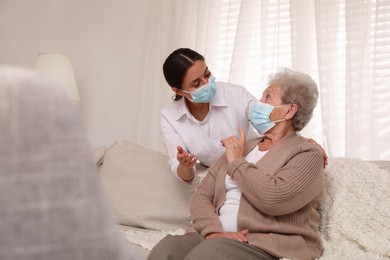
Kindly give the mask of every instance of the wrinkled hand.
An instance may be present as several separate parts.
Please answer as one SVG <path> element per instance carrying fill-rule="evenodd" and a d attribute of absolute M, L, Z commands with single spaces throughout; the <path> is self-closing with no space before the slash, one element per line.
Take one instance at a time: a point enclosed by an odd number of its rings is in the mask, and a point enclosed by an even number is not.
<path fill-rule="evenodd" d="M 227 238 L 235 240 L 246 243 L 248 242 L 246 237 L 249 232 L 248 229 L 237 232 L 229 232 L 213 233 L 206 236 L 205 239 L 208 240 L 213 238 L 217 238 L 219 237 L 223 238 Z"/>
<path fill-rule="evenodd" d="M 177 146 L 177 159 L 179 162 L 181 164 L 186 167 L 191 168 L 194 166 L 197 161 L 197 158 L 193 155 L 184 150 L 181 146 Z"/>
<path fill-rule="evenodd" d="M 221 140 L 222 145 L 225 147 L 225 151 L 228 162 L 229 163 L 233 162 L 234 160 L 238 158 L 242 158 L 244 154 L 244 149 L 246 142 L 246 138 L 245 134 L 241 128 L 239 128 L 240 135 L 240 139 L 235 136 L 231 136 L 227 138 Z"/>
<path fill-rule="evenodd" d="M 325 151 L 322 146 L 317 143 L 317 142 L 310 138 L 307 138 L 307 141 L 310 143 L 318 146 L 322 152 L 323 156 L 324 162 L 323 168 L 325 169 L 328 164 L 328 157 Z"/>

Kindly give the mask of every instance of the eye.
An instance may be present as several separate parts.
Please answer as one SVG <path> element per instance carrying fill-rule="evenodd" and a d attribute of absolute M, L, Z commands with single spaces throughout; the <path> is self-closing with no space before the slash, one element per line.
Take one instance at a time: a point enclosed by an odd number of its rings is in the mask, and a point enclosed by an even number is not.
<path fill-rule="evenodd" d="M 191 86 L 191 87 L 198 88 L 200 83 L 200 81 L 198 80 L 194 82 L 193 83 Z"/>
<path fill-rule="evenodd" d="M 204 76 L 205 78 L 209 78 L 211 76 L 211 72 L 209 71 L 207 71 Z"/>
<path fill-rule="evenodd" d="M 266 102 L 270 97 L 270 95 L 266 93 L 263 93 L 262 98 L 259 100 L 262 102 Z"/>

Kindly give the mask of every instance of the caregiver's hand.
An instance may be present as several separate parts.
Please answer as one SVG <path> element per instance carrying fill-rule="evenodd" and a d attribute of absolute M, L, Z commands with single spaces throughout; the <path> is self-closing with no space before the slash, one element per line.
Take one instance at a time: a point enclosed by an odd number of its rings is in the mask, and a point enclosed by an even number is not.
<path fill-rule="evenodd" d="M 317 142 L 310 138 L 307 138 L 307 141 L 310 143 L 318 146 L 322 152 L 324 161 L 323 169 L 324 168 L 325 170 L 326 166 L 327 164 L 328 166 L 328 157 L 325 151 L 322 146 L 317 143 Z"/>
<path fill-rule="evenodd" d="M 249 231 L 247 230 L 249 229 L 246 229 L 239 232 L 229 232 L 213 233 L 206 236 L 205 239 L 208 240 L 213 238 L 217 238 L 219 237 L 223 238 L 227 238 L 235 240 L 246 243 L 248 242 L 246 237 Z"/>
<path fill-rule="evenodd" d="M 191 168 L 194 166 L 197 161 L 197 158 L 193 155 L 184 150 L 181 146 L 177 146 L 177 159 L 179 162 L 181 164 L 186 167 Z"/>
<path fill-rule="evenodd" d="M 227 138 L 221 140 L 222 145 L 225 147 L 225 151 L 227 159 L 229 164 L 238 158 L 242 158 L 244 154 L 244 147 L 246 143 L 246 138 L 245 134 L 241 128 L 239 128 L 240 135 L 240 139 L 235 136 L 231 136 Z"/>

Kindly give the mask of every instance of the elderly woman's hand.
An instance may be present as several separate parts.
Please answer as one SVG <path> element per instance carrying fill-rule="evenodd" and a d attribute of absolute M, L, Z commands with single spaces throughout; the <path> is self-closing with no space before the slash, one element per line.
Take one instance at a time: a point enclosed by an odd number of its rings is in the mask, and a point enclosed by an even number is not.
<path fill-rule="evenodd" d="M 244 154 L 244 147 L 246 143 L 246 138 L 245 134 L 241 128 L 239 128 L 240 135 L 240 139 L 235 136 L 231 136 L 227 138 L 221 140 L 222 145 L 225 147 L 226 156 L 229 164 L 238 158 L 242 158 Z"/>
<path fill-rule="evenodd" d="M 213 238 L 217 238 L 219 237 L 223 238 L 227 238 L 235 240 L 246 243 L 248 242 L 246 237 L 249 231 L 247 230 L 249 229 L 246 229 L 239 232 L 229 232 L 213 233 L 206 236 L 205 239 L 208 240 Z"/>

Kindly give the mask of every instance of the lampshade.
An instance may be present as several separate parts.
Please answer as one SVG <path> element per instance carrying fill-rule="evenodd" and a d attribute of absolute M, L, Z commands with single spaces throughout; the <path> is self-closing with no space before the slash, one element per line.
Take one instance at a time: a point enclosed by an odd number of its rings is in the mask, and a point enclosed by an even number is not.
<path fill-rule="evenodd" d="M 53 80 L 59 83 L 63 87 L 70 97 L 73 100 L 77 103 L 81 102 L 80 101 L 79 95 L 74 74 L 70 58 L 69 56 L 59 53 L 39 53 L 38 56 L 35 69 L 42 73 Z"/>

